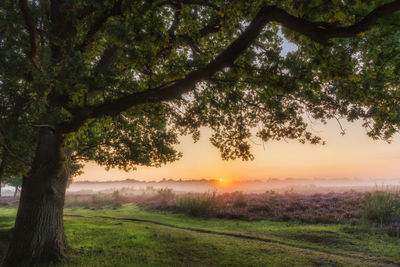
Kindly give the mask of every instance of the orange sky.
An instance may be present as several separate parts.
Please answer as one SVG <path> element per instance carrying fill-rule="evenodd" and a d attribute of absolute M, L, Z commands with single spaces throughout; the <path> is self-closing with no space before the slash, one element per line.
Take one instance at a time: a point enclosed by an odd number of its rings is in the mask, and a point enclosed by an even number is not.
<path fill-rule="evenodd" d="M 120 180 L 130 178 L 147 181 L 152 180 L 159 180 L 163 178 L 182 179 L 214 179 L 222 177 L 226 179 L 255 179 L 278 178 L 341 178 L 345 177 L 372 178 L 376 179 L 385 178 L 400 178 L 400 136 L 396 135 L 391 144 L 381 141 L 375 141 L 366 136 L 365 130 L 360 123 L 342 123 L 347 132 L 345 136 L 340 136 L 340 129 L 336 121 L 332 121 L 325 125 L 318 123 L 313 124 L 313 130 L 327 141 L 326 146 L 318 145 L 301 144 L 294 140 L 271 142 L 257 145 L 253 144 L 252 150 L 255 156 L 255 161 L 244 162 L 240 160 L 228 161 L 221 160 L 218 150 L 210 144 L 208 140 L 210 133 L 209 129 L 204 128 L 199 142 L 194 144 L 190 136 L 181 137 L 181 144 L 176 147 L 184 153 L 181 160 L 159 168 L 143 167 L 139 166 L 137 170 L 128 173 L 118 170 L 107 171 L 93 163 L 87 163 L 84 169 L 84 174 L 75 178 L 75 181 L 82 180 Z M 254 138 L 255 143 L 261 143 L 261 141 Z"/>

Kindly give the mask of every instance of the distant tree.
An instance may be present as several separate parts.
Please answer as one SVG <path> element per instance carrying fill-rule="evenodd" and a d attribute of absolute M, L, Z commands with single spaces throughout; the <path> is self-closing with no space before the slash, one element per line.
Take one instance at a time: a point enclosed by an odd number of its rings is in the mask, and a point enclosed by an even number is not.
<path fill-rule="evenodd" d="M 20 177 L 11 177 L 6 179 L 5 180 L 5 184 L 6 184 L 15 188 L 14 195 L 14 197 L 16 197 L 18 192 L 19 192 L 22 186 L 22 178 Z"/>
<path fill-rule="evenodd" d="M 258 129 L 256 135 L 263 140 L 297 139 L 301 142 L 321 143 L 322 139 L 308 131 L 305 115 L 322 121 L 343 117 L 350 121 L 362 119 L 370 137 L 389 140 L 400 127 L 399 50 L 400 1 L 319 1 L 275 1 L 165 0 L 143 1 L 108 0 L 101 1 L 87 0 L 64 1 L 1 0 L 0 5 L 0 80 L 1 129 L 5 132 L 8 125 L 25 128 L 33 138 L 33 160 L 23 181 L 20 203 L 13 236 L 4 262 L 5 266 L 29 265 L 39 261 L 57 260 L 64 256 L 67 245 L 63 228 L 63 208 L 68 176 L 68 160 L 93 160 L 107 167 L 118 167 L 128 170 L 138 165 L 158 166 L 178 159 L 180 155 L 174 148 L 178 134 L 192 134 L 196 141 L 199 137 L 199 127 L 208 125 L 214 132 L 210 141 L 219 149 L 224 159 L 252 159 L 250 148 L 251 129 Z M 282 34 L 298 46 L 298 50 L 282 56 Z M 21 138 L 10 133 L 6 139 L 13 143 Z M 9 120 L 15 112 L 21 119 Z"/>

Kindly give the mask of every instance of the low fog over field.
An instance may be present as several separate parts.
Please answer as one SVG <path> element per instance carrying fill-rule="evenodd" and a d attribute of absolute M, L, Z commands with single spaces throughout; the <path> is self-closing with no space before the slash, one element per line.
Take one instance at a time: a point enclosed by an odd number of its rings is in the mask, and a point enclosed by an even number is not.
<path fill-rule="evenodd" d="M 273 190 L 279 192 L 285 192 L 290 191 L 308 194 L 334 192 L 343 192 L 351 190 L 360 191 L 368 191 L 377 189 L 400 190 L 400 179 L 388 179 L 382 180 L 372 179 L 368 180 L 344 178 L 342 179 L 292 179 L 288 178 L 283 180 L 275 179 L 249 181 L 211 180 L 165 180 L 149 182 L 144 182 L 131 179 L 115 182 L 73 182 L 68 188 L 67 193 L 74 194 L 88 194 L 100 192 L 110 193 L 116 190 L 121 190 L 135 194 L 139 194 L 164 188 L 169 188 L 177 192 L 192 192 L 201 193 L 213 191 L 219 193 L 239 191 L 247 193 L 262 193 L 266 191 Z"/>

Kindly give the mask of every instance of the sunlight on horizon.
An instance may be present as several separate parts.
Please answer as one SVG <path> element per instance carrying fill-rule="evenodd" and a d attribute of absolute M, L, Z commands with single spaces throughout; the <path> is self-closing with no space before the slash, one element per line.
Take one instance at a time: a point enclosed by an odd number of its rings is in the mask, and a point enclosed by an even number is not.
<path fill-rule="evenodd" d="M 354 123 L 342 123 L 347 130 L 347 134 L 341 137 L 339 128 L 336 122 L 329 121 L 327 125 L 316 123 L 312 125 L 313 131 L 328 142 L 325 146 L 319 145 L 301 144 L 293 140 L 269 142 L 262 144 L 260 140 L 253 138 L 252 149 L 256 160 L 244 162 L 240 160 L 228 161 L 222 161 L 218 149 L 212 146 L 209 141 L 211 131 L 205 128 L 201 129 L 201 139 L 195 144 L 190 136 L 184 136 L 180 138 L 181 142 L 176 148 L 184 154 L 180 160 L 158 168 L 138 166 L 137 170 L 128 173 L 114 169 L 108 171 L 92 162 L 86 164 L 83 175 L 76 177 L 74 181 L 91 180 L 123 180 L 128 178 L 147 181 L 151 180 L 172 179 L 215 179 L 215 177 L 232 180 L 280 178 L 281 179 L 289 177 L 296 178 L 351 178 L 355 177 L 362 178 L 400 178 L 400 139 L 398 133 L 394 138 L 392 143 L 388 144 L 381 140 L 373 140 L 367 136 L 360 122 Z"/>

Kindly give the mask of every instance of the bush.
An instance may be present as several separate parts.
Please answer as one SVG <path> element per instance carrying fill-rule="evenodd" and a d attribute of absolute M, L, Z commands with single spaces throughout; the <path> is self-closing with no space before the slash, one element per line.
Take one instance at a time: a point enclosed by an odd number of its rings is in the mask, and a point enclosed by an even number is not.
<path fill-rule="evenodd" d="M 400 220 L 400 201 L 399 194 L 389 192 L 381 191 L 377 191 L 372 193 L 367 193 L 365 199 L 361 212 L 363 223 L 370 224 L 382 227 L 390 224 Z"/>

